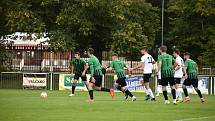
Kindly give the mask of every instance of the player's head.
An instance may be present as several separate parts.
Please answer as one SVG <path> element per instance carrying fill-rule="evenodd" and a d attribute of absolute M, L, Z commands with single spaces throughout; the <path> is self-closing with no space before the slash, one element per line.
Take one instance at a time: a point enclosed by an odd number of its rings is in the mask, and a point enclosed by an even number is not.
<path fill-rule="evenodd" d="M 94 49 L 93 48 L 89 48 L 87 52 L 88 56 L 90 56 L 94 54 Z"/>
<path fill-rule="evenodd" d="M 164 45 L 160 47 L 160 53 L 163 54 L 161 53 L 166 53 L 167 51 L 167 46 Z"/>
<path fill-rule="evenodd" d="M 181 50 L 177 49 L 173 51 L 173 55 L 174 57 L 178 57 L 180 55 L 180 51 Z"/>
<path fill-rule="evenodd" d="M 185 60 L 190 58 L 190 53 L 189 52 L 185 52 L 184 54 L 184 58 Z"/>
<path fill-rule="evenodd" d="M 148 51 L 148 47 L 147 46 L 143 46 L 140 50 L 141 54 L 143 54 L 143 55 L 147 53 Z"/>
<path fill-rule="evenodd" d="M 78 59 L 80 59 L 80 52 L 76 52 L 75 54 L 75 58 Z"/>
<path fill-rule="evenodd" d="M 119 54 L 115 53 L 113 54 L 112 55 L 112 60 L 114 60 L 118 59 L 118 55 Z"/>

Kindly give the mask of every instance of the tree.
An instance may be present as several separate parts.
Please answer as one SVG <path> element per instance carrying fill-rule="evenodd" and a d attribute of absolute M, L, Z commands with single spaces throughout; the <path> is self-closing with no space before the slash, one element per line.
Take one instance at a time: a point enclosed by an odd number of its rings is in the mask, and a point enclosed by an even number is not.
<path fill-rule="evenodd" d="M 170 17 L 169 16 L 170 22 L 170 28 L 168 44 L 177 46 L 179 48 L 184 51 L 188 51 L 192 54 L 193 58 L 199 62 L 203 62 L 203 63 L 208 65 L 209 66 L 215 66 L 214 61 L 215 56 L 214 55 L 214 50 L 215 26 L 214 28 L 215 22 L 215 7 L 214 9 L 215 1 L 213 0 L 170 0 L 168 10 Z M 199 60 L 196 59 L 199 58 Z"/>
<path fill-rule="evenodd" d="M 120 1 L 122 0 L 116 0 L 114 3 L 112 13 L 115 20 L 116 18 L 116 26 L 112 33 L 113 40 L 112 49 L 114 51 L 116 51 L 123 54 L 127 54 L 128 53 L 133 55 L 137 55 L 138 51 L 140 47 L 145 45 L 150 47 L 154 47 L 154 43 L 156 34 L 156 32 L 160 30 L 159 27 L 159 21 L 158 10 L 156 7 L 152 7 L 152 5 L 144 0 L 126 0 Z M 135 56 L 132 56 L 134 60 Z"/>

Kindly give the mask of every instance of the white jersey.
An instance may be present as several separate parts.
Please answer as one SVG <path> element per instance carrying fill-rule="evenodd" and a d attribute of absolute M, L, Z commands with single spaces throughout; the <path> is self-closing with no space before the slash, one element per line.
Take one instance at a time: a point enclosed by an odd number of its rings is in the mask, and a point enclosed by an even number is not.
<path fill-rule="evenodd" d="M 179 69 L 175 71 L 174 76 L 176 78 L 182 78 L 183 77 L 183 73 L 182 69 L 184 65 L 184 63 L 183 59 L 179 56 L 178 56 L 175 61 L 175 64 L 176 62 L 178 66 L 179 64 L 180 68 Z"/>
<path fill-rule="evenodd" d="M 146 54 L 141 57 L 141 62 L 142 62 L 144 66 L 144 70 L 143 73 L 146 74 L 151 74 L 153 69 L 153 64 L 154 60 L 152 56 L 150 54 Z"/>

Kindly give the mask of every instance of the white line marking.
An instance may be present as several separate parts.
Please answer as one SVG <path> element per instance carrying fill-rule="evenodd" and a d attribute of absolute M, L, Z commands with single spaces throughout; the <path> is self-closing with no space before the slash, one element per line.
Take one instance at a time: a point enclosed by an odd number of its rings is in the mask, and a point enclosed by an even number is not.
<path fill-rule="evenodd" d="M 201 119 L 206 119 L 210 118 L 215 117 L 215 116 L 211 116 L 209 117 L 204 117 L 192 118 L 183 119 L 177 120 L 172 120 L 175 121 L 189 121 Z"/>

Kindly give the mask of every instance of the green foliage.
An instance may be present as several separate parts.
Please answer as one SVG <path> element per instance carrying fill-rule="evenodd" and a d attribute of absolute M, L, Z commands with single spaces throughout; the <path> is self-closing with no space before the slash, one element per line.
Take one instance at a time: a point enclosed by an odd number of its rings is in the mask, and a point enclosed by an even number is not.
<path fill-rule="evenodd" d="M 39 37 L 42 33 L 46 33 L 50 39 L 49 42 L 54 50 L 61 50 L 65 51 L 70 50 L 84 50 L 89 47 L 93 47 L 97 52 L 106 51 L 114 51 L 124 55 L 132 55 L 139 56 L 136 54 L 140 46 L 146 45 L 153 48 L 160 42 L 157 39 L 159 35 L 158 34 L 160 30 L 160 22 L 159 11 L 160 7 L 158 2 L 154 0 L 153 1 L 143 0 L 15 0 L 2 0 L 0 3 L 0 36 L 7 35 L 17 31 L 30 33 L 37 33 Z M 214 66 L 214 56 L 215 22 L 215 0 L 169 0 L 168 8 L 165 15 L 169 17 L 169 20 L 165 19 L 165 33 L 168 31 L 166 35 L 165 44 L 170 47 L 175 46 L 183 51 L 189 51 L 196 60 L 204 65 Z"/>
<path fill-rule="evenodd" d="M 214 28 L 215 22 L 215 7 L 214 9 L 215 1 L 213 0 L 170 0 L 169 8 L 168 9 L 170 16 L 170 29 L 171 27 L 169 34 L 169 43 L 170 45 L 174 45 L 181 49 L 181 50 L 188 51 L 192 53 L 194 58 L 198 61 L 208 65 L 209 66 L 214 66 L 214 49 L 213 51 L 214 46 L 215 26 Z M 201 60 L 197 60 L 198 57 Z"/>
<path fill-rule="evenodd" d="M 139 48 L 144 45 L 149 45 L 147 46 L 152 47 L 155 40 L 156 32 L 159 31 L 159 17 L 157 13 L 158 12 L 156 8 L 151 6 L 151 4 L 146 2 L 143 0 L 127 0 L 123 1 L 119 0 L 119 1 L 115 2 L 112 13 L 113 17 L 115 17 L 117 24 L 118 27 L 113 31 L 113 39 L 112 50 L 117 52 L 134 54 L 138 52 Z"/>
<path fill-rule="evenodd" d="M 2 43 L 5 41 L 1 40 L 0 41 L 0 73 L 3 69 L 4 71 L 4 66 L 3 68 L 4 63 L 8 58 L 8 53 L 7 52 L 2 45 Z"/>
<path fill-rule="evenodd" d="M 63 41 L 67 43 L 73 41 L 77 44 L 76 49 L 81 48 L 86 48 L 86 45 L 92 46 L 98 50 L 111 50 L 119 52 L 123 54 L 126 53 L 132 53 L 136 52 L 139 47 L 145 45 L 152 45 L 155 38 L 155 32 L 159 30 L 158 23 L 159 22 L 158 17 L 156 9 L 151 6 L 151 4 L 147 3 L 143 0 L 127 0 L 123 1 L 119 0 L 112 1 L 96 0 L 76 0 L 72 1 L 65 1 L 63 4 L 63 8 L 57 18 L 56 22 L 60 31 L 64 31 L 65 36 L 69 36 L 73 38 Z M 72 44 L 66 44 L 70 46 Z M 57 41 L 53 39 L 54 42 Z M 86 43 L 83 45 L 81 44 Z"/>

